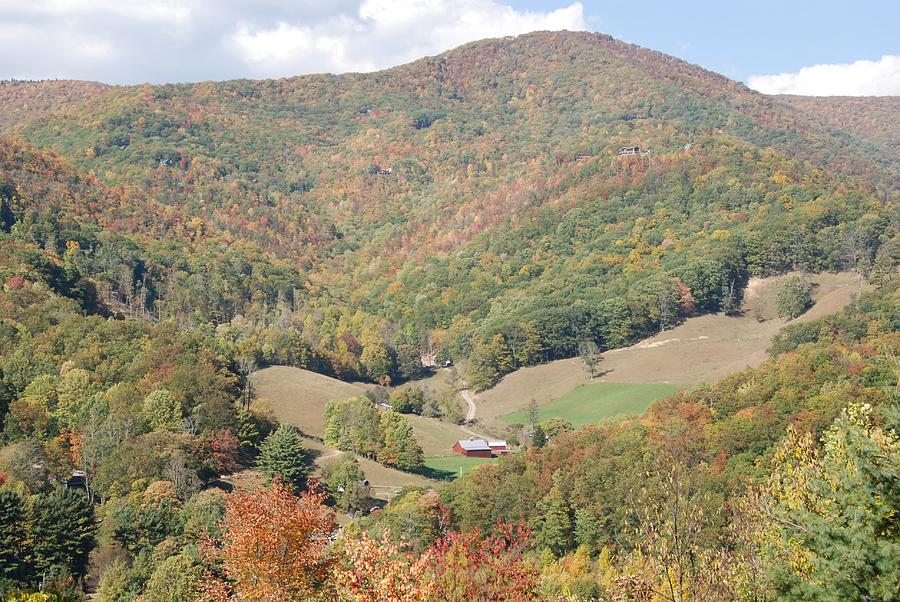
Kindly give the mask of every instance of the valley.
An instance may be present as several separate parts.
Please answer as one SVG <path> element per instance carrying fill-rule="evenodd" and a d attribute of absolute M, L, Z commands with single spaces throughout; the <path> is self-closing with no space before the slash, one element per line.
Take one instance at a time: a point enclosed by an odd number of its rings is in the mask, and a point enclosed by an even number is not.
<path fill-rule="evenodd" d="M 897 97 L 809 97 L 770 95 L 676 57 L 589 31 L 539 31 L 476 41 L 379 71 L 169 84 L 111 85 L 78 80 L 0 81 L 0 600 L 11 602 L 321 601 L 346 602 L 681 600 L 890 600 L 900 579 L 897 483 L 900 460 L 900 209 Z M 240 24 L 242 41 L 264 46 L 306 38 L 306 29 L 260 38 Z M 382 26 L 388 1 L 353 34 Z M 405 3 L 403 15 L 440 4 Z M 505 3 L 460 3 L 465 10 Z"/>

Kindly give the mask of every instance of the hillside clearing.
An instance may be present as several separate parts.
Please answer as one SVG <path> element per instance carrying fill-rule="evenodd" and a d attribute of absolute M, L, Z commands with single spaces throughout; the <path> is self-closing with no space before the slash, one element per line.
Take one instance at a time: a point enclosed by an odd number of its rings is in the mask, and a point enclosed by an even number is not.
<path fill-rule="evenodd" d="M 584 424 L 627 414 L 639 414 L 646 410 L 653 402 L 675 392 L 679 388 L 675 385 L 663 384 L 594 383 L 580 386 L 562 397 L 540 406 L 538 413 L 540 421 L 553 417 L 560 417 L 570 422 L 576 429 Z M 529 420 L 527 409 L 501 417 L 501 420 L 511 424 L 528 424 Z"/>
<path fill-rule="evenodd" d="M 606 352 L 599 368 L 601 375 L 594 381 L 601 383 L 662 383 L 685 387 L 718 380 L 729 374 L 762 363 L 767 357 L 766 350 L 774 336 L 787 322 L 775 313 L 775 298 L 781 285 L 790 275 L 751 280 L 746 290 L 741 316 L 710 314 L 688 319 L 685 323 L 629 347 Z M 533 398 L 540 406 L 559 399 L 580 386 L 590 384 L 590 379 L 579 357 L 523 368 L 506 376 L 497 386 L 479 394 L 477 400 L 479 420 L 486 421 L 526 409 Z M 837 312 L 850 303 L 860 290 L 857 275 L 847 272 L 812 275 L 814 306 L 793 322 L 804 322 Z"/>
<path fill-rule="evenodd" d="M 358 396 L 365 392 L 365 386 L 349 383 L 307 370 L 285 366 L 273 366 L 258 371 L 251 375 L 251 381 L 257 397 L 268 399 L 272 402 L 272 410 L 279 421 L 296 427 L 306 434 L 321 438 L 324 432 L 324 411 L 328 402 L 337 399 L 346 399 Z"/>
<path fill-rule="evenodd" d="M 481 465 L 488 463 L 497 461 L 497 458 L 488 458 L 466 457 L 459 455 L 452 455 L 448 456 L 427 458 L 424 466 L 429 470 L 434 478 L 446 479 L 455 478 Z"/>

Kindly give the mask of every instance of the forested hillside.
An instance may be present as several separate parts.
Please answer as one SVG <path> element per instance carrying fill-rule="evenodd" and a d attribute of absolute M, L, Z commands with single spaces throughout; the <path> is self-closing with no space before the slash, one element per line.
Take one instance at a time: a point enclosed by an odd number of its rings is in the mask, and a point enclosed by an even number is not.
<path fill-rule="evenodd" d="M 597 34 L 544 33 L 474 43 L 442 55 L 379 73 L 165 86 L 101 87 L 70 82 L 2 85 L 11 106 L 30 106 L 32 110 L 7 110 L 6 129 L 29 143 L 59 153 L 66 165 L 40 155 L 48 169 L 77 170 L 102 190 L 86 204 L 45 194 L 15 193 L 30 176 L 14 164 L 29 147 L 5 147 L 4 190 L 38 211 L 59 207 L 81 222 L 130 235 L 141 247 L 130 274 L 117 276 L 115 285 L 132 312 L 198 325 L 230 323 L 239 315 L 266 327 L 277 323 L 303 332 L 310 349 L 297 364 L 346 378 L 398 379 L 395 356 L 403 345 L 437 353 L 440 359 L 478 356 L 475 385 L 486 386 L 517 366 L 572 355 L 579 340 L 591 339 L 609 349 L 648 335 L 693 313 L 735 309 L 747 277 L 791 270 L 884 269 L 891 263 L 898 160 L 787 105 L 687 63 Z M 645 150 L 640 156 L 618 157 L 617 149 L 637 144 Z M 55 93 L 62 100 L 52 111 L 44 100 Z M 96 254 L 89 240 L 83 243 L 86 256 Z"/>
<path fill-rule="evenodd" d="M 900 152 L 900 97 L 812 97 L 784 95 L 778 97 L 779 100 L 807 112 L 810 116 L 818 119 L 831 128 L 848 132 L 862 140 L 868 140 L 881 146 L 881 152 L 889 154 L 896 158 Z"/>

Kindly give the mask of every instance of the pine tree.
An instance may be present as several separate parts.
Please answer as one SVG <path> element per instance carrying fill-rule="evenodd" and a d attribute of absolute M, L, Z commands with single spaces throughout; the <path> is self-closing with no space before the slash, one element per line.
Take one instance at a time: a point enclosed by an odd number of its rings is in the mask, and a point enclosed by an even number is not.
<path fill-rule="evenodd" d="M 900 421 L 900 412 L 893 408 L 885 409 L 888 425 L 877 424 L 875 411 L 867 404 L 852 404 L 823 435 L 821 448 L 817 446 L 812 436 L 791 430 L 775 457 L 775 471 L 764 491 L 762 515 L 768 528 L 760 539 L 765 558 L 775 559 L 766 567 L 776 591 L 786 599 L 845 600 L 895 600 L 900 579 L 900 531 L 897 526 L 900 503 L 897 469 L 900 464 L 900 438 L 895 430 Z"/>
<path fill-rule="evenodd" d="M 542 426 L 540 424 L 536 424 L 533 431 L 532 440 L 533 446 L 536 448 L 540 448 L 544 446 L 547 441 L 547 437 Z"/>
<path fill-rule="evenodd" d="M 28 514 L 28 536 L 32 544 L 32 558 L 38 574 L 45 574 L 56 571 L 62 568 L 77 576 L 83 575 L 87 567 L 89 555 L 96 542 L 95 537 L 97 526 L 93 507 L 83 492 L 59 488 L 48 494 L 37 495 L 32 499 Z"/>
<path fill-rule="evenodd" d="M 7 580 L 19 581 L 26 578 L 27 566 L 24 560 L 27 555 L 25 548 L 25 534 L 22 527 L 24 523 L 24 510 L 22 499 L 13 491 L 0 491 L 0 581 Z"/>
<path fill-rule="evenodd" d="M 305 488 L 308 472 L 308 468 L 305 463 L 306 453 L 302 445 L 302 440 L 294 428 L 287 425 L 282 425 L 265 439 L 260 447 L 260 453 L 257 459 L 257 464 L 263 474 L 272 479 L 278 476 L 298 490 Z"/>

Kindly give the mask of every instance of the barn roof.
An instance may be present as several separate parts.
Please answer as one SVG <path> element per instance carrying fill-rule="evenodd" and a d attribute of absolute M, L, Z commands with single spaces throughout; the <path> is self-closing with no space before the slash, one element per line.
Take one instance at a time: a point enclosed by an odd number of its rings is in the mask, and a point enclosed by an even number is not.
<path fill-rule="evenodd" d="M 458 443 L 463 450 L 468 451 L 490 451 L 490 447 L 487 442 L 483 439 L 469 439 L 467 440 L 459 440 Z"/>

